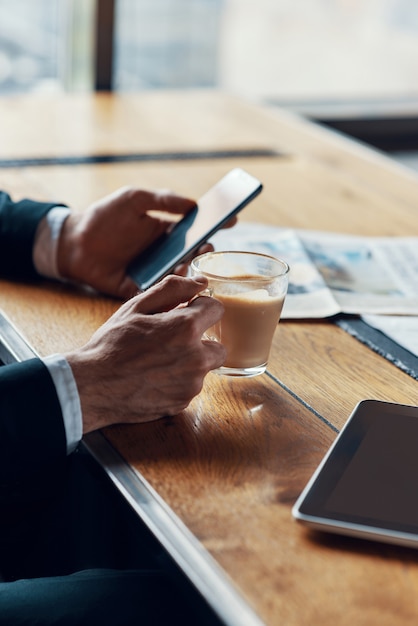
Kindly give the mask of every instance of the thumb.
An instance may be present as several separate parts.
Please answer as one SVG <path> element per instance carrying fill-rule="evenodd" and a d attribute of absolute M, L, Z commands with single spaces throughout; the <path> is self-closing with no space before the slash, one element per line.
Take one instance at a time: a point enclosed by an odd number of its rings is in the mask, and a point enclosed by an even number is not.
<path fill-rule="evenodd" d="M 171 275 L 165 278 L 142 294 L 138 295 L 138 304 L 137 309 L 144 314 L 152 314 L 164 312 L 171 310 L 191 300 L 207 287 L 207 279 L 201 276 L 191 278 L 187 278 Z"/>
<path fill-rule="evenodd" d="M 181 214 L 185 215 L 191 210 L 196 207 L 196 201 L 170 192 L 162 191 L 156 194 L 160 210 L 169 213 L 177 214 Z"/>

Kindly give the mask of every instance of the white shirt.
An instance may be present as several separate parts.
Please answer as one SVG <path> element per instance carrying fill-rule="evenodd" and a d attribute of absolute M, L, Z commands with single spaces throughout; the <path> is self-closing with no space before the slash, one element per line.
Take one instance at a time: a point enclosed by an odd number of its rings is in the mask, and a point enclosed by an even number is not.
<path fill-rule="evenodd" d="M 82 437 L 82 415 L 79 395 L 76 383 L 70 366 L 65 357 L 59 354 L 55 354 L 42 359 L 49 371 L 55 386 L 62 412 L 66 436 L 67 448 L 67 453 L 71 453 L 80 441 Z M 60 207 L 54 207 L 39 223 L 35 238 L 33 250 L 33 262 L 38 273 L 43 276 L 60 280 L 57 265 L 57 249 L 60 232 L 65 220 L 71 212 L 68 208 Z"/>

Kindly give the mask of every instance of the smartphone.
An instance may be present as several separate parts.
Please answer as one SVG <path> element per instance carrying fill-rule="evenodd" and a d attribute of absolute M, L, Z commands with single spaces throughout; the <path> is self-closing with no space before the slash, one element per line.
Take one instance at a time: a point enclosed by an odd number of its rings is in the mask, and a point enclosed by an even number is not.
<path fill-rule="evenodd" d="M 417 503 L 418 469 L 417 443 L 418 439 L 418 407 L 375 400 L 363 400 L 356 407 L 343 428 L 294 506 L 292 512 L 296 520 L 314 529 L 418 548 L 418 507 Z"/>
<path fill-rule="evenodd" d="M 188 259 L 219 229 L 241 210 L 261 192 L 262 188 L 260 181 L 242 169 L 236 168 L 228 173 L 203 195 L 198 201 L 196 207 L 174 225 L 172 229 L 160 238 L 131 264 L 128 273 L 141 290 L 145 290 L 173 271 L 176 266 Z"/>

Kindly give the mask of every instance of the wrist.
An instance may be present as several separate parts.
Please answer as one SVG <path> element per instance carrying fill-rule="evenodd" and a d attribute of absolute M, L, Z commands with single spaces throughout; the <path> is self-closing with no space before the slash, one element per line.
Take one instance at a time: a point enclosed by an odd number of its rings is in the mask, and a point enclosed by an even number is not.
<path fill-rule="evenodd" d="M 57 270 L 60 276 L 67 280 L 77 280 L 77 273 L 75 269 L 77 266 L 77 260 L 80 255 L 80 246 L 78 242 L 79 237 L 78 232 L 78 227 L 80 216 L 75 214 L 70 214 L 65 221 L 62 226 L 57 244 L 56 261 Z"/>
<path fill-rule="evenodd" d="M 85 350 L 75 352 L 65 355 L 71 369 L 77 389 L 81 409 L 82 419 L 82 431 L 83 435 L 107 426 L 112 423 L 112 417 L 109 411 L 108 403 L 104 397 L 102 385 L 98 384 L 98 380 L 102 380 L 103 378 L 98 370 L 100 369 L 100 359 L 94 352 L 85 354 Z"/>

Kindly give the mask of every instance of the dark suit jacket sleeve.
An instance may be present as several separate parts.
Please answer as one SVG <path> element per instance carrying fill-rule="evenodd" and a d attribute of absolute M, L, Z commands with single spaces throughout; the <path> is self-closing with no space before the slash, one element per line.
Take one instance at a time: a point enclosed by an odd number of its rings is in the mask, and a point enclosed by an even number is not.
<path fill-rule="evenodd" d="M 37 276 L 32 259 L 32 249 L 37 227 L 40 221 L 48 211 L 60 203 L 42 203 L 26 199 L 18 202 L 13 202 L 7 193 L 0 192 L 0 275 L 10 278 L 32 279 Z"/>
<path fill-rule="evenodd" d="M 30 499 L 35 499 L 38 488 L 43 489 L 41 475 L 52 475 L 56 468 L 63 464 L 66 458 L 66 438 L 60 405 L 54 384 L 46 367 L 40 359 L 35 358 L 24 362 L 0 367 L 0 510 L 2 502 L 18 503 Z"/>
<path fill-rule="evenodd" d="M 0 367 L 0 503 L 13 503 L 29 499 L 37 500 L 36 491 L 43 481 L 41 477 L 53 474 L 55 469 L 66 457 L 66 440 L 61 410 L 55 387 L 48 370 L 39 358 L 24 362 Z M 31 279 L 37 276 L 32 259 L 33 242 L 38 224 L 48 211 L 58 204 L 33 202 L 29 199 L 14 203 L 6 193 L 0 192 L 0 275 L 10 278 Z"/>

